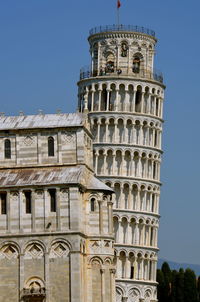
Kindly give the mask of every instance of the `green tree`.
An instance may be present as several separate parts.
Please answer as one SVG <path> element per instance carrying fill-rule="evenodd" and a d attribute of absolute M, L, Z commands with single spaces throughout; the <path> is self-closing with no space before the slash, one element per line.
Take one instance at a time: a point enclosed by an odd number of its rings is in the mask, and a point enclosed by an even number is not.
<path fill-rule="evenodd" d="M 188 268 L 185 270 L 184 279 L 184 302 L 196 302 L 198 301 L 197 284 L 195 272 Z"/>
<path fill-rule="evenodd" d="M 170 297 L 170 301 L 173 302 L 177 302 L 176 299 L 176 283 L 178 272 L 175 270 L 174 269 L 171 273 L 171 283 L 170 290 L 171 288 Z"/>
<path fill-rule="evenodd" d="M 161 269 L 163 274 L 164 280 L 164 286 L 162 296 L 162 300 L 159 302 L 171 302 L 171 271 L 169 266 L 167 262 L 164 262 L 162 265 Z"/>
<path fill-rule="evenodd" d="M 199 275 L 197 282 L 197 291 L 198 297 L 198 301 L 200 301 L 200 277 Z"/>
<path fill-rule="evenodd" d="M 175 285 L 175 293 L 176 291 L 175 295 L 176 299 L 175 301 L 178 302 L 184 302 L 184 271 L 181 267 L 180 269 L 176 276 Z"/>
<path fill-rule="evenodd" d="M 158 284 L 157 289 L 157 297 L 159 302 L 162 302 L 163 300 L 163 295 L 165 283 L 164 285 L 164 278 L 163 273 L 159 268 L 157 271 L 157 280 Z"/>

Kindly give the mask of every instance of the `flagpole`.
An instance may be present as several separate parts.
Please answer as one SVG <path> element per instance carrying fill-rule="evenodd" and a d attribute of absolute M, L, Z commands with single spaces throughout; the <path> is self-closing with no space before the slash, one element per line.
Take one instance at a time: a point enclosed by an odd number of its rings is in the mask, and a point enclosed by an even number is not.
<path fill-rule="evenodd" d="M 121 4 L 120 0 L 117 0 L 117 26 L 119 30 L 120 20 L 120 15 L 119 10 L 121 6 Z"/>
<path fill-rule="evenodd" d="M 119 7 L 117 7 L 117 26 L 119 30 L 120 15 L 119 17 Z"/>

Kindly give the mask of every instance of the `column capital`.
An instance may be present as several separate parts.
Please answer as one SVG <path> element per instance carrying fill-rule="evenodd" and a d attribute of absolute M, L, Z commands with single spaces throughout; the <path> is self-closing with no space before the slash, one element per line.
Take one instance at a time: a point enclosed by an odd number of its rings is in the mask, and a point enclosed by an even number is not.
<path fill-rule="evenodd" d="M 99 150 L 95 150 L 95 155 L 98 156 L 99 154 Z"/>

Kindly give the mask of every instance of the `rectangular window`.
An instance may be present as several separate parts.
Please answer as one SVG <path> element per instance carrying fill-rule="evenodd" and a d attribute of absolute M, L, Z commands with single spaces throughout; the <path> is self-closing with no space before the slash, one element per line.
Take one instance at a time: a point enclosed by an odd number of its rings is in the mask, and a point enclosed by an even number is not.
<path fill-rule="evenodd" d="M 49 189 L 50 199 L 50 211 L 52 212 L 56 212 L 56 189 Z"/>
<path fill-rule="evenodd" d="M 1 204 L 1 213 L 2 215 L 6 215 L 7 213 L 7 194 L 6 193 L 2 193 L 0 194 Z"/>
<path fill-rule="evenodd" d="M 26 191 L 25 193 L 24 191 L 25 199 L 25 206 L 26 214 L 31 214 L 32 210 L 31 195 L 31 191 Z"/>

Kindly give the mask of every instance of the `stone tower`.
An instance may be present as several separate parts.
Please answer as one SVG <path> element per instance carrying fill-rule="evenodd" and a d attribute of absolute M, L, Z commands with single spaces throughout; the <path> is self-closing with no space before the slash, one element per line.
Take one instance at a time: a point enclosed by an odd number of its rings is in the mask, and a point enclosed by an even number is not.
<path fill-rule="evenodd" d="M 156 284 L 157 252 L 157 237 L 159 222 L 159 208 L 160 184 L 161 143 L 163 116 L 164 85 L 162 75 L 154 70 L 154 59 L 156 40 L 154 32 L 146 28 L 134 26 L 114 26 L 99 27 L 92 29 L 88 38 L 90 46 L 91 62 L 91 67 L 82 69 L 78 83 L 79 91 L 78 95 L 80 112 L 88 112 L 90 118 L 94 139 L 93 143 L 95 172 L 98 178 L 113 188 L 116 194 L 114 198 L 114 215 L 113 219 L 115 233 L 116 269 L 116 301 L 139 302 L 143 301 L 148 302 L 157 301 Z"/>

